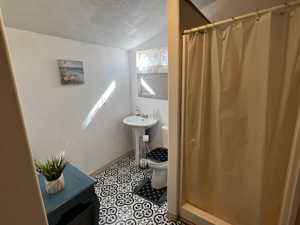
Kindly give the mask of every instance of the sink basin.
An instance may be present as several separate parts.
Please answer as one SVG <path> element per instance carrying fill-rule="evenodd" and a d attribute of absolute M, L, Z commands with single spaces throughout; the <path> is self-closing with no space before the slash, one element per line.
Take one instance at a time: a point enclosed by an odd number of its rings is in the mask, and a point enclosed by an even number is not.
<path fill-rule="evenodd" d="M 142 150 L 140 144 L 140 139 L 145 133 L 145 129 L 152 127 L 159 121 L 151 118 L 144 118 L 140 116 L 138 116 L 132 115 L 134 116 L 129 116 L 123 119 L 123 123 L 126 125 L 131 127 L 133 131 L 135 138 L 135 160 L 137 165 L 139 165 L 141 156 L 141 152 Z"/>
<path fill-rule="evenodd" d="M 155 124 L 159 121 L 151 118 L 144 118 L 140 116 L 138 116 L 132 115 L 134 116 L 129 116 L 124 119 L 123 122 L 125 124 L 132 127 L 149 128 L 155 125 Z"/>

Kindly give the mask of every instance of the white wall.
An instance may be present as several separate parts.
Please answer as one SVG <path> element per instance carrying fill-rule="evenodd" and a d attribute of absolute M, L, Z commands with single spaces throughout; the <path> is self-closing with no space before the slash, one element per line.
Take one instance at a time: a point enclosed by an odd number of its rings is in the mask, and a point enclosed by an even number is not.
<path fill-rule="evenodd" d="M 152 147 L 161 146 L 162 142 L 161 129 L 162 124 L 168 124 L 168 101 L 166 100 L 147 98 L 138 97 L 137 84 L 136 58 L 136 51 L 139 50 L 152 49 L 150 48 L 168 47 L 168 40 L 167 30 L 165 30 L 148 41 L 129 51 L 129 59 L 131 79 L 131 84 L 132 106 L 132 113 L 135 113 L 136 107 L 137 105 L 143 114 L 153 114 L 153 110 L 158 110 L 160 117 L 160 121 L 158 125 L 154 128 L 152 133 L 153 135 L 153 142 L 151 143 Z"/>
<path fill-rule="evenodd" d="M 124 50 L 96 45 L 24 31 L 8 28 L 8 38 L 15 71 L 18 90 L 20 94 L 22 109 L 24 113 L 26 127 L 34 158 L 41 159 L 65 150 L 70 161 L 87 173 L 92 172 L 130 150 L 131 146 L 128 129 L 121 125 L 122 118 L 131 113 L 130 96 L 130 83 L 128 63 L 128 53 Z M 56 59 L 80 60 L 84 62 L 85 84 L 79 85 L 61 86 Z M 116 88 L 107 102 L 98 112 L 91 123 L 86 129 L 82 129 L 82 123 L 105 90 L 112 81 L 116 81 Z"/>

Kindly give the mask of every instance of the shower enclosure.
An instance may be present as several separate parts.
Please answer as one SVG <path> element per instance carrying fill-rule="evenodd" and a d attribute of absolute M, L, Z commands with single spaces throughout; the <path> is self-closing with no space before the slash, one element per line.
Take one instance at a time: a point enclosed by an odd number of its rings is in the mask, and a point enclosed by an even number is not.
<path fill-rule="evenodd" d="M 288 207 L 297 178 L 295 166 L 297 155 L 300 150 L 299 136 L 300 120 L 300 14 L 299 3 L 282 6 L 228 21 L 217 26 L 184 32 L 183 47 L 181 119 L 181 199 L 182 217 L 193 211 L 203 218 L 203 224 L 262 225 L 293 225 L 282 221 L 285 213 L 289 214 Z"/>

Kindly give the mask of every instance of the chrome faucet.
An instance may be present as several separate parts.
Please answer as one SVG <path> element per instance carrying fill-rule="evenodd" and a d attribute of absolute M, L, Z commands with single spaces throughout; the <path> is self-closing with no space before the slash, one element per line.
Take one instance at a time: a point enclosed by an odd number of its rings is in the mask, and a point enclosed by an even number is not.
<path fill-rule="evenodd" d="M 146 114 L 141 114 L 141 117 L 143 118 L 147 118 L 150 117 Z"/>

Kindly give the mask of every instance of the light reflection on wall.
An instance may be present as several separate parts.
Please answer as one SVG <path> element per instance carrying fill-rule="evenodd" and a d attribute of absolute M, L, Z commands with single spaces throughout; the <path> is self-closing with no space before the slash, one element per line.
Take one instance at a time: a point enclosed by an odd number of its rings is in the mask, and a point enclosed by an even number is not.
<path fill-rule="evenodd" d="M 87 128 L 93 120 L 97 113 L 103 106 L 106 102 L 115 89 L 116 87 L 116 82 L 114 81 L 112 81 L 108 87 L 91 110 L 88 114 L 87 116 L 82 123 L 81 127 L 83 130 Z"/>

